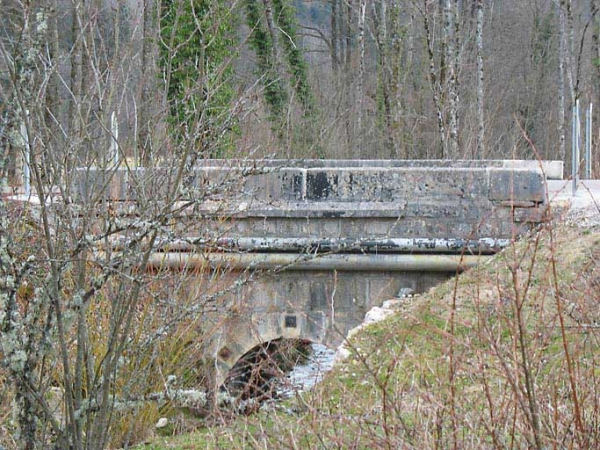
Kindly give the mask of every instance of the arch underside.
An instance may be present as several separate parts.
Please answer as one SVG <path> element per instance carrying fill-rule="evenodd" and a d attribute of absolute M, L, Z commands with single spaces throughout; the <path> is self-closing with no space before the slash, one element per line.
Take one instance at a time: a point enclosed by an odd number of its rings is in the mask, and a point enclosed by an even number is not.
<path fill-rule="evenodd" d="M 297 312 L 273 313 L 265 313 L 258 316 L 254 315 L 250 317 L 237 317 L 229 321 L 216 339 L 212 342 L 211 357 L 214 361 L 213 372 L 213 378 L 214 386 L 218 387 L 223 384 L 229 372 L 241 358 L 253 349 L 269 342 L 281 339 L 304 340 L 324 345 L 331 346 L 333 342 L 328 342 L 326 318 L 322 313 L 308 315 L 306 312 Z"/>
<path fill-rule="evenodd" d="M 209 389 L 215 389 L 221 386 L 230 371 L 241 357 L 254 348 L 264 343 L 280 339 L 297 339 L 310 341 L 333 349 L 342 343 L 348 332 L 362 322 L 367 311 L 374 306 L 379 306 L 387 299 L 394 298 L 400 288 L 408 287 L 418 292 L 448 277 L 446 273 L 424 274 L 413 272 L 317 272 L 289 271 L 273 275 L 261 274 L 250 283 L 243 285 L 223 308 L 206 320 L 211 322 L 210 340 L 205 348 L 205 362 L 208 366 L 207 381 Z"/>

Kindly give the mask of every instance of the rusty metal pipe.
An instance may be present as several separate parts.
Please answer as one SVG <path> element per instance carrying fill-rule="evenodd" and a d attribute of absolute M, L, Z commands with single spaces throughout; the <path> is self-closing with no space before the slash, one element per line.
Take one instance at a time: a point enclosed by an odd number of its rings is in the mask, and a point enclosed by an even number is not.
<path fill-rule="evenodd" d="M 439 253 L 492 254 L 496 253 L 509 245 L 511 241 L 506 239 L 481 238 L 477 239 L 425 238 L 375 238 L 371 239 L 315 238 L 240 237 L 232 238 L 224 237 L 213 241 L 197 238 L 191 238 L 169 242 L 160 247 L 166 251 L 192 252 L 202 248 L 217 248 L 224 251 L 261 252 L 272 252 L 321 253 L 327 252 L 342 253 Z"/>
<path fill-rule="evenodd" d="M 304 270 L 327 271 L 333 270 L 346 271 L 380 271 L 401 272 L 408 271 L 457 272 L 473 267 L 489 259 L 485 256 L 463 255 L 420 255 L 398 254 L 346 254 L 302 255 L 283 253 L 243 253 L 239 254 L 231 253 L 194 253 L 172 252 L 155 252 L 150 257 L 148 264 L 148 269 L 193 270 L 209 270 L 214 269 L 238 271 L 249 270 Z"/>

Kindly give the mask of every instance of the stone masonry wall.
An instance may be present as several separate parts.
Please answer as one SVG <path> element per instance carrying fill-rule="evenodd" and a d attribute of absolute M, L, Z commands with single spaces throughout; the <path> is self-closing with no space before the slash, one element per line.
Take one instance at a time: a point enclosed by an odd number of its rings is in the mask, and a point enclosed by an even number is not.
<path fill-rule="evenodd" d="M 422 167 L 426 162 L 421 162 L 415 167 L 398 167 L 383 160 L 378 168 L 373 160 L 364 162 L 366 167 L 353 167 L 348 161 L 340 161 L 337 167 L 330 161 L 323 162 L 324 167 L 315 167 L 316 162 L 305 162 L 305 168 L 297 167 L 300 162 L 292 161 L 282 166 L 227 166 L 223 160 L 211 166 L 200 167 L 185 181 L 182 189 L 174 190 L 182 199 L 196 199 L 196 205 L 188 212 L 198 219 L 198 229 L 211 229 L 217 235 L 271 237 L 298 237 L 327 238 L 341 236 L 351 238 L 386 237 L 476 238 L 483 237 L 508 238 L 524 233 L 546 219 L 546 191 L 543 167 L 504 161 L 488 162 L 488 167 L 471 162 L 454 162 L 450 168 L 438 161 L 430 162 L 431 167 Z M 109 198 L 123 204 L 141 203 L 170 189 L 173 172 L 165 169 L 148 170 L 139 168 L 130 170 L 122 168 L 109 173 L 87 169 L 79 172 L 75 178 L 74 189 L 76 197 L 82 200 L 88 199 L 107 184 Z M 546 170 L 555 177 L 559 171 L 554 163 L 546 163 Z M 135 208 L 129 208 L 127 213 L 135 214 Z"/>

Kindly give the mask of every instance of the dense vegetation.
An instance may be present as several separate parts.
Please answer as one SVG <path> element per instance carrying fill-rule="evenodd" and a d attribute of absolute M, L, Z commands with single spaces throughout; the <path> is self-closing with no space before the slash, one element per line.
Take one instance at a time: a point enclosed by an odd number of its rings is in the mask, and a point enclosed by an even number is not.
<path fill-rule="evenodd" d="M 564 160 L 572 106 L 600 99 L 600 19 L 598 0 L 473 1 L 445 0 L 138 0 L 0 0 L 0 399 L 0 437 L 4 444 L 29 449 L 46 447 L 88 449 L 126 446 L 146 438 L 158 417 L 180 407 L 195 417 L 207 413 L 178 403 L 182 393 L 205 382 L 200 353 L 209 325 L 198 326 L 205 312 L 244 281 L 218 270 L 191 287 L 187 278 L 160 271 L 146 273 L 151 255 L 185 230 L 203 237 L 192 243 L 198 252 L 219 251 L 214 233 L 192 214 L 208 203 L 218 206 L 240 194 L 240 184 L 229 177 L 216 184 L 200 184 L 193 170 L 207 158 L 472 158 L 535 157 Z M 489 342 L 511 342 L 514 352 L 500 359 L 517 372 L 511 379 L 506 368 L 496 367 L 506 390 L 499 392 L 501 416 L 485 420 L 479 391 L 464 394 L 481 410 L 463 411 L 456 398 L 464 385 L 457 350 L 442 339 L 421 351 L 451 357 L 448 364 L 435 363 L 435 374 L 420 368 L 412 382 L 399 372 L 400 360 L 361 361 L 375 376 L 375 394 L 386 399 L 372 411 L 378 425 L 388 424 L 390 407 L 408 407 L 406 416 L 397 414 L 383 437 L 367 426 L 363 431 L 388 441 L 430 439 L 460 447 L 465 422 L 496 446 L 495 436 L 539 447 L 557 438 L 583 447 L 596 413 L 586 409 L 595 392 L 592 323 L 584 345 L 548 325 L 547 334 L 535 324 L 544 308 L 522 309 L 523 292 L 534 293 L 510 264 L 514 287 L 506 323 L 486 323 L 478 310 L 465 316 Z M 462 303 L 453 301 L 454 310 L 413 311 L 441 335 L 471 339 L 455 313 Z M 135 214 L 122 221 L 123 207 L 105 201 L 119 192 L 115 180 L 127 178 Z M 525 276 L 526 280 L 561 306 L 560 286 Z M 424 414 L 397 396 L 416 389 L 417 399 L 438 402 L 438 409 L 427 403 Z M 480 347 L 463 345 L 468 364 L 484 364 Z M 539 392 L 534 382 L 543 375 L 554 381 L 547 392 Z M 351 411 L 332 429 L 342 435 L 353 406 L 339 403 Z M 310 406 L 309 421 L 332 409 Z M 399 389 L 391 401 L 382 385 L 393 382 Z M 557 354 L 557 369 L 537 364 Z M 552 408 L 552 422 L 542 422 L 542 408 Z M 548 376 L 567 371 L 568 385 Z M 486 429 L 496 423 L 508 428 L 511 419 L 515 431 Z M 574 276 L 588 272 L 573 262 Z M 428 385 L 444 398 L 429 397 Z M 578 380 L 590 381 L 581 395 Z M 342 393 L 328 384 L 332 398 Z M 453 433 L 434 436 L 438 427 Z M 583 349 L 570 357 L 570 345 Z M 324 435 L 331 443 L 343 437 Z M 451 330 L 438 331 L 448 321 Z M 92 175 L 95 168 L 109 175 Z M 144 172 L 136 167 L 162 169 Z"/>
<path fill-rule="evenodd" d="M 452 158 L 534 156 L 522 134 L 526 133 L 536 144 L 543 159 L 564 159 L 571 108 L 579 99 L 583 106 L 600 98 L 600 29 L 597 0 L 480 1 L 385 0 L 317 1 L 264 0 L 260 1 L 124 1 L 115 6 L 105 0 L 87 0 L 74 5 L 60 0 L 35 0 L 25 10 L 12 0 L 4 0 L 2 22 L 3 55 L 0 65 L 3 105 L 13 104 L 10 68 L 22 70 L 21 79 L 33 84 L 33 94 L 55 139 L 67 140 L 70 148 L 90 134 L 97 138 L 110 129 L 110 115 L 116 110 L 124 153 L 146 164 L 182 146 L 181 139 L 192 142 L 204 156 L 221 154 L 228 147 L 240 154 L 343 158 L 400 158 L 447 157 Z M 219 139 L 229 140 L 227 146 L 214 142 Z"/>

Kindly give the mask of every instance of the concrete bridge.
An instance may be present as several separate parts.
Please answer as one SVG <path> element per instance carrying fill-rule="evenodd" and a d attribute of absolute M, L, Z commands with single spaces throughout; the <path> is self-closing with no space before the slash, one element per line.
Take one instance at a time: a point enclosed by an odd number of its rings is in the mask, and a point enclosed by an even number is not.
<path fill-rule="evenodd" d="M 420 292 L 481 261 L 546 220 L 548 199 L 545 180 L 562 178 L 562 162 L 498 161 L 235 161 L 208 160 L 183 182 L 182 196 L 202 200 L 190 203 L 189 214 L 203 221 L 196 229 L 174 225 L 175 240 L 163 243 L 150 258 L 149 269 L 193 270 L 197 281 L 204 283 L 214 271 L 221 271 L 229 288 L 217 312 L 204 317 L 204 325 L 216 324 L 206 354 L 214 370 L 212 384 L 219 386 L 238 359 L 256 346 L 279 338 L 304 339 L 334 347 L 340 344 L 349 330 L 361 322 L 367 310 L 396 295 L 404 287 Z M 110 178 L 110 199 L 118 202 L 124 216 L 131 213 L 133 206 L 165 189 L 174 175 L 171 170 L 118 169 L 110 173 L 81 169 L 76 188 L 80 200 L 90 196 Z"/>

